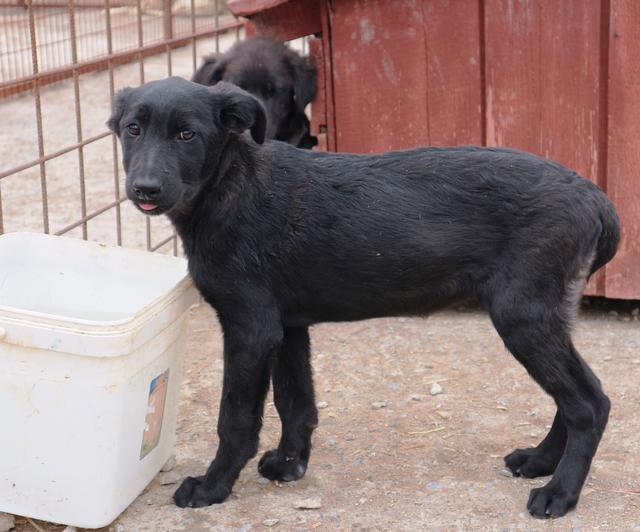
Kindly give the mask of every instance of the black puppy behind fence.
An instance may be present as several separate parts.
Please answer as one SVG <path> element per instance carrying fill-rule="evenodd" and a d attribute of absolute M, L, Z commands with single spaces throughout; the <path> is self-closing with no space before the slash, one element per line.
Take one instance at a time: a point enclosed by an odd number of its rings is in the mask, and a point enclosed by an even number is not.
<path fill-rule="evenodd" d="M 172 75 L 191 76 L 202 55 L 227 48 L 240 38 L 242 22 L 229 15 L 222 0 L 18 0 L 0 3 L 0 112 L 3 118 L 3 141 L 0 145 L 0 233 L 25 230 L 71 236 L 132 247 L 178 253 L 177 237 L 165 220 L 142 217 L 127 203 L 124 193 L 124 174 L 119 165 L 119 146 L 104 124 L 109 114 L 114 95 L 118 88 Z"/>

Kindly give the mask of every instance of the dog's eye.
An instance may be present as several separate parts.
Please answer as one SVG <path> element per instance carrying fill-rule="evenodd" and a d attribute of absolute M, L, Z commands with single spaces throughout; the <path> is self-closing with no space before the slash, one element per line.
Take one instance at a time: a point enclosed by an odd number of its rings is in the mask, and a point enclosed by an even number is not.
<path fill-rule="evenodd" d="M 140 135 L 140 128 L 137 124 L 133 123 L 127 126 L 128 133 L 132 135 L 132 136 L 136 136 Z"/>
<path fill-rule="evenodd" d="M 184 141 L 188 141 L 192 139 L 195 135 L 195 132 L 191 130 L 187 129 L 183 129 L 179 134 L 179 138 Z"/>

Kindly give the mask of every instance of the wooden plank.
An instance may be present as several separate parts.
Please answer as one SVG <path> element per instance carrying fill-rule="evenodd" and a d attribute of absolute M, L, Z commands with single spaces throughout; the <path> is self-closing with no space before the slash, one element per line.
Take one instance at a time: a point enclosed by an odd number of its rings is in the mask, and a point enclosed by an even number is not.
<path fill-rule="evenodd" d="M 234 15 L 248 16 L 257 34 L 268 36 L 284 40 L 290 40 L 308 35 L 312 35 L 320 32 L 322 28 L 321 21 L 321 0 L 290 0 L 286 1 L 268 0 L 232 0 L 227 5 Z"/>
<path fill-rule="evenodd" d="M 482 83 L 480 37 L 480 7 L 476 1 L 452 2 L 445 0 L 429 0 L 423 2 L 423 20 L 426 42 L 427 72 L 427 114 L 430 145 L 482 144 L 483 117 L 482 112 Z"/>
<path fill-rule="evenodd" d="M 606 146 L 601 131 L 607 114 L 601 110 L 601 4 L 600 0 L 549 2 L 545 0 L 525 0 L 518 2 L 507 0 L 485 0 L 484 11 L 486 102 L 486 145 L 515 147 L 556 160 L 597 183 L 603 185 Z M 604 287 L 602 274 L 597 274 L 590 283 L 586 293 L 602 295 Z"/>
<path fill-rule="evenodd" d="M 426 52 L 421 7 L 416 4 L 390 2 L 382 0 L 333 0 L 330 15 L 337 150 L 351 152 L 381 152 L 429 143 L 426 96 L 427 92 Z"/>
<path fill-rule="evenodd" d="M 614 298 L 640 299 L 640 179 L 639 175 L 640 161 L 640 40 L 640 3 L 636 0 L 611 0 L 611 25 L 609 45 L 609 106 L 607 191 L 617 207 L 622 222 L 622 240 L 617 256 L 606 268 L 606 296 Z"/>
<path fill-rule="evenodd" d="M 335 106 L 333 64 L 332 33 L 330 10 L 332 9 L 331 0 L 323 0 L 321 6 L 322 39 L 323 47 L 325 91 L 326 113 L 326 121 L 327 131 L 324 139 L 319 138 L 319 141 L 325 142 L 324 148 L 328 151 L 337 151 L 335 112 Z M 319 69 L 321 65 L 317 65 Z"/>
<path fill-rule="evenodd" d="M 247 19 L 244 24 L 244 32 L 245 38 L 250 38 L 254 37 L 258 35 L 258 32 L 255 26 L 251 21 Z"/>
<path fill-rule="evenodd" d="M 317 92 L 314 100 L 311 105 L 311 112 L 310 129 L 311 135 L 316 136 L 320 134 L 326 133 L 327 123 L 326 85 L 325 76 L 325 63 L 323 49 L 323 41 L 319 38 L 310 38 L 308 42 L 309 50 L 309 55 L 312 59 L 316 67 L 317 73 L 316 83 L 317 87 Z"/>
<path fill-rule="evenodd" d="M 277 7 L 288 2 L 290 0 L 227 0 L 227 6 L 232 13 L 236 16 L 248 17 L 257 13 Z"/>
<path fill-rule="evenodd" d="M 378 152 L 431 144 L 477 143 L 481 142 L 479 35 L 478 9 L 469 9 L 469 3 L 428 0 L 401 3 L 388 0 L 334 0 L 331 4 L 330 15 L 337 146 L 338 151 Z"/>
<path fill-rule="evenodd" d="M 542 0 L 525 0 L 517 3 L 507 0 L 487 0 L 485 4 L 486 101 L 487 145 L 518 147 L 556 160 L 597 182 L 598 167 L 600 115 L 599 110 L 600 46 L 600 0 L 549 2 Z"/>

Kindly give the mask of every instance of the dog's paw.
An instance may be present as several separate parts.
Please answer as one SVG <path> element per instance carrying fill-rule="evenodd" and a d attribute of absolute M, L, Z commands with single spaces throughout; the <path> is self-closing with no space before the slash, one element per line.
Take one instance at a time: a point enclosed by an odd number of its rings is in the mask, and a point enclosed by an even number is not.
<path fill-rule="evenodd" d="M 187 477 L 176 491 L 173 496 L 175 504 L 181 508 L 190 507 L 195 508 L 208 506 L 212 504 L 223 502 L 229 495 L 231 490 L 222 486 L 217 486 L 210 489 L 205 488 L 203 483 L 204 477 Z"/>
<path fill-rule="evenodd" d="M 307 464 L 297 459 L 292 459 L 280 458 L 276 450 L 268 450 L 261 458 L 258 465 L 258 470 L 261 475 L 269 480 L 288 481 L 292 481 L 300 479 L 306 473 Z"/>
<path fill-rule="evenodd" d="M 556 469 L 559 459 L 549 453 L 542 453 L 538 448 L 529 448 L 527 449 L 517 449 L 504 458 L 505 464 L 516 477 L 522 476 L 528 478 L 551 475 Z"/>
<path fill-rule="evenodd" d="M 527 508 L 531 515 L 537 518 L 551 518 L 564 516 L 569 511 L 576 507 L 579 495 L 568 492 L 564 489 L 548 485 L 543 487 L 534 489 L 530 492 L 530 496 L 527 504 Z"/>

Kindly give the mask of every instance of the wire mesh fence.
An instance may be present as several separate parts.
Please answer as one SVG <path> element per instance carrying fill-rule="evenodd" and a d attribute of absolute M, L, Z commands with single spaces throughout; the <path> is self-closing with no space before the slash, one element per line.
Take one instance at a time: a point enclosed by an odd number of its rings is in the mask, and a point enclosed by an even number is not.
<path fill-rule="evenodd" d="M 226 12 L 220 2 L 212 0 L 147 0 L 87 0 L 47 1 L 36 3 L 17 0 L 12 4 L 0 5 L 0 83 L 11 82 L 15 85 L 16 81 L 34 74 L 32 53 L 35 49 L 39 72 L 60 70 L 76 62 L 81 64 L 106 55 L 135 49 L 142 46 L 170 41 L 175 38 L 215 29 Z"/>
<path fill-rule="evenodd" d="M 27 230 L 72 236 L 134 247 L 178 253 L 177 237 L 166 220 L 142 217 L 124 199 L 124 173 L 120 166 L 117 139 L 108 132 L 104 124 L 109 115 L 111 103 L 118 88 L 172 75 L 192 76 L 201 55 L 226 49 L 240 37 L 241 23 L 226 13 L 224 3 L 219 0 L 48 0 L 41 2 L 19 1 L 0 5 L 0 114 L 3 118 L 3 133 L 8 137 L 0 145 L 0 233 Z"/>

